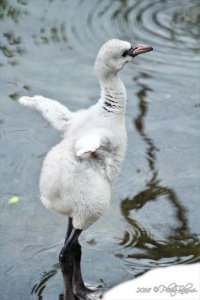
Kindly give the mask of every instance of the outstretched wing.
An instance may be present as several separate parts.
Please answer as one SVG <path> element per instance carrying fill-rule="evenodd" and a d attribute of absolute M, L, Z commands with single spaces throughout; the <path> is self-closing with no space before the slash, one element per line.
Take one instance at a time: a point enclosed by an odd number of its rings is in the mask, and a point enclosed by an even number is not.
<path fill-rule="evenodd" d="M 24 96 L 19 99 L 19 103 L 25 106 L 35 109 L 41 113 L 45 119 L 49 121 L 53 127 L 59 131 L 63 132 L 66 131 L 68 126 L 67 123 L 72 116 L 73 116 L 73 112 L 71 112 L 64 106 L 58 102 L 54 100 L 49 99 L 42 96 L 37 96 L 37 95 L 33 97 L 28 97 Z"/>

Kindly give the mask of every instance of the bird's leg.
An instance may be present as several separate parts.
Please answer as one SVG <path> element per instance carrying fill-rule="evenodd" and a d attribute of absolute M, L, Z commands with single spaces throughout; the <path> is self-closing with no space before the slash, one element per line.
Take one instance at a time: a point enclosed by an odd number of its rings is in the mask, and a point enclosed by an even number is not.
<path fill-rule="evenodd" d="M 83 282 L 81 271 L 81 246 L 77 240 L 76 244 L 74 247 L 74 262 L 73 281 L 73 289 L 74 293 L 79 299 L 84 300 L 89 298 L 85 295 L 91 293 L 95 292 L 94 291 L 89 289 L 90 288 L 86 288 Z"/>
<path fill-rule="evenodd" d="M 73 228 L 72 229 L 70 235 L 60 253 L 59 258 L 61 268 L 63 276 L 64 286 L 64 300 L 74 300 L 72 280 L 73 276 L 74 260 L 74 259 L 73 255 L 74 247 L 81 232 L 81 230 Z"/>
<path fill-rule="evenodd" d="M 73 228 L 72 220 L 73 219 L 69 217 L 68 220 L 68 225 L 66 235 L 65 241 L 64 245 L 65 245 L 70 235 Z"/>

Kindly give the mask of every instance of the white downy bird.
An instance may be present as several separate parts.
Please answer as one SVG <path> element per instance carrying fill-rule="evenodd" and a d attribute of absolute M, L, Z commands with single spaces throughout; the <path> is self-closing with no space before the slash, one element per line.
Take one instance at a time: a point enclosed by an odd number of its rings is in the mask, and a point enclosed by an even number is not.
<path fill-rule="evenodd" d="M 102 46 L 97 56 L 95 64 L 95 71 L 101 87 L 101 96 L 98 102 L 94 105 L 85 110 L 81 110 L 74 113 L 58 102 L 41 96 L 27 97 L 21 97 L 18 102 L 23 105 L 38 110 L 51 124 L 57 130 L 64 133 L 63 140 L 49 151 L 44 161 L 40 179 L 41 200 L 46 208 L 68 216 L 69 220 L 67 233 L 64 246 L 59 257 L 65 287 L 64 296 L 64 300 L 74 300 L 74 295 L 83 300 L 89 300 L 87 294 L 91 292 L 83 283 L 80 267 L 81 253 L 81 247 L 78 241 L 78 237 L 81 232 L 97 221 L 109 205 L 112 186 L 119 172 L 125 154 L 126 146 L 125 110 L 126 106 L 126 90 L 121 80 L 118 76 L 118 72 L 137 55 L 154 50 L 149 46 L 139 44 L 134 46 L 128 42 L 116 39 L 112 39 Z"/>

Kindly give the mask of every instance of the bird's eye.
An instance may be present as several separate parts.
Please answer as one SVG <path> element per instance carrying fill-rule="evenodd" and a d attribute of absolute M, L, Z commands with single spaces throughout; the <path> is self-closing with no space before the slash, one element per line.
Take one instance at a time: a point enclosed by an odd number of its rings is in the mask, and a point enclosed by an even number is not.
<path fill-rule="evenodd" d="M 126 57 L 128 53 L 128 50 L 125 50 L 122 55 L 124 57 Z"/>

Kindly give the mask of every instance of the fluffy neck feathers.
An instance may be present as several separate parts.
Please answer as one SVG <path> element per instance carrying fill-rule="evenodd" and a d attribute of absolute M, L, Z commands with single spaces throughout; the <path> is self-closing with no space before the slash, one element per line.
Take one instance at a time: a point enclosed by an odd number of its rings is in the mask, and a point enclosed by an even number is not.
<path fill-rule="evenodd" d="M 102 108 L 104 114 L 108 114 L 109 116 L 116 115 L 124 115 L 126 106 L 126 90 L 124 85 L 122 81 L 118 76 L 119 75 L 111 75 L 104 79 L 105 80 L 101 79 L 99 80 L 101 88 L 101 98 L 100 100 Z"/>

